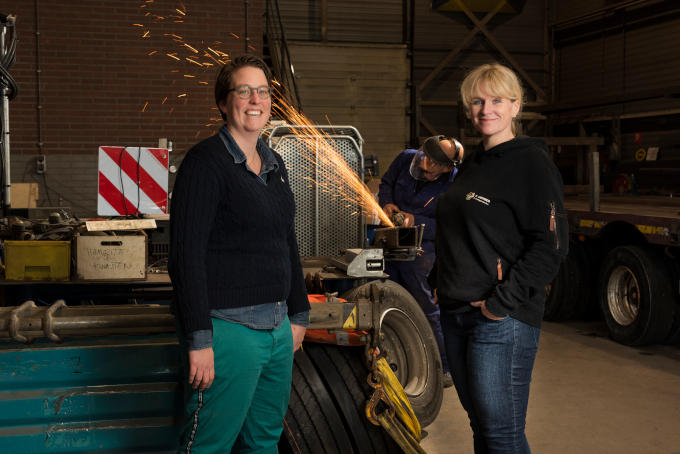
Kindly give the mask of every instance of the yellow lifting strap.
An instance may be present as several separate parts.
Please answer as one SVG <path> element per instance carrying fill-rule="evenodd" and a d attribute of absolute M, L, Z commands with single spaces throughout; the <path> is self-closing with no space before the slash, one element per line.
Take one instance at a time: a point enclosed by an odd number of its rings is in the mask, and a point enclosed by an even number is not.
<path fill-rule="evenodd" d="M 373 375 L 369 375 L 369 383 L 375 390 L 371 398 L 366 404 L 366 416 L 373 424 L 382 426 L 407 454 L 422 454 L 426 452 L 418 445 L 421 438 L 421 428 L 417 418 L 400 383 L 385 359 L 380 357 L 375 363 L 375 370 Z M 384 411 L 376 411 L 380 401 L 388 408 Z"/>
<path fill-rule="evenodd" d="M 386 411 L 377 416 L 380 424 L 388 433 L 393 440 L 400 446 L 405 454 L 427 454 L 425 450 L 421 447 L 419 443 L 412 435 L 401 423 L 398 419 L 390 416 Z"/>

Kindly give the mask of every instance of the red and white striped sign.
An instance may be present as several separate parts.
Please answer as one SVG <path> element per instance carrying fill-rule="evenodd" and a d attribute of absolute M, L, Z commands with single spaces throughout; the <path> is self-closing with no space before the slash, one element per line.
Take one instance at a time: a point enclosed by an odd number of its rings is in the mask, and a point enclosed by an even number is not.
<path fill-rule="evenodd" d="M 104 216 L 121 216 L 139 214 L 160 214 L 167 213 L 168 191 L 168 170 L 169 154 L 167 149 L 159 148 L 130 147 L 100 146 L 99 151 L 98 203 L 97 214 Z"/>

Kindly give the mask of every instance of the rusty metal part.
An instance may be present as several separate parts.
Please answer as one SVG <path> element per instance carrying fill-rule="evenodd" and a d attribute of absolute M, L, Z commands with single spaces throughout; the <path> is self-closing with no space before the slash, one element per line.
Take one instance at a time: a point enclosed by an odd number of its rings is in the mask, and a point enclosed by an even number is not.
<path fill-rule="evenodd" d="M 384 390 L 382 377 L 379 375 L 374 375 L 372 372 L 368 374 L 367 380 L 368 384 L 375 390 L 366 404 L 365 411 L 367 419 L 373 424 L 380 427 L 379 415 L 383 413 L 387 412 L 390 418 L 394 418 L 395 414 L 395 409 L 392 403 L 388 398 Z M 378 407 L 381 401 L 384 407 L 378 411 Z"/>
<path fill-rule="evenodd" d="M 0 340 L 12 340 L 23 343 L 29 343 L 35 339 L 44 337 L 56 342 L 62 342 L 64 338 L 71 337 L 118 335 L 137 335 L 159 333 L 170 333 L 175 331 L 174 317 L 168 306 L 158 305 L 125 305 L 67 306 L 62 299 L 48 307 L 38 306 L 32 301 L 27 301 L 19 306 L 0 307 Z M 370 299 L 360 298 L 351 302 L 341 302 L 336 298 L 337 294 L 327 294 L 327 303 L 311 305 L 309 329 L 346 329 L 369 330 L 379 322 L 379 305 L 373 304 Z"/>
<path fill-rule="evenodd" d="M 55 342 L 60 342 L 65 337 L 128 334 L 128 335 L 158 333 L 167 333 L 175 331 L 174 318 L 168 306 L 151 305 L 81 306 L 69 307 L 60 299 L 49 307 L 37 307 L 33 301 L 27 301 L 17 307 L 0 307 L 0 339 L 9 339 L 19 342 L 28 343 L 37 338 L 46 337 Z"/>
<path fill-rule="evenodd" d="M 54 320 L 54 315 L 57 311 L 63 307 L 66 307 L 66 304 L 64 300 L 58 300 L 48 308 L 43 317 L 43 330 L 46 337 L 55 342 L 61 342 L 64 340 L 54 332 L 53 322 Z"/>
<path fill-rule="evenodd" d="M 33 338 L 20 334 L 20 319 L 19 317 L 29 310 L 36 307 L 35 303 L 32 301 L 27 301 L 18 307 L 13 308 L 9 314 L 8 332 L 11 337 L 12 338 L 20 342 L 27 343 L 31 342 Z"/>
<path fill-rule="evenodd" d="M 354 302 L 338 302 L 331 297 L 326 303 L 318 304 L 312 304 L 310 310 L 310 325 L 307 329 L 339 329 L 346 328 L 362 330 L 368 330 L 372 328 L 373 324 L 373 320 L 370 301 L 360 299 Z M 349 323 L 354 326 L 348 326 Z"/>
<path fill-rule="evenodd" d="M 392 228 L 388 227 L 375 229 L 374 245 L 386 249 L 415 248 L 419 248 L 420 230 L 421 226 L 413 226 L 411 227 L 398 227 Z"/>
<path fill-rule="evenodd" d="M 405 218 L 404 214 L 400 212 L 394 212 L 390 218 L 393 223 L 396 227 L 400 227 L 404 224 Z"/>

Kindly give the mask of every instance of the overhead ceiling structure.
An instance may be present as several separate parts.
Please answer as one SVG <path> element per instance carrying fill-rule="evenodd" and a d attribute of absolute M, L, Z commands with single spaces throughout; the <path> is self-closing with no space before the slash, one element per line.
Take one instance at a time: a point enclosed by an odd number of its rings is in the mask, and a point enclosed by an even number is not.
<path fill-rule="evenodd" d="M 535 100 L 531 105 L 540 105 L 548 103 L 549 97 L 543 87 L 536 81 L 531 76 L 490 30 L 490 23 L 498 14 L 518 14 L 522 12 L 526 0 L 487 0 L 483 1 L 465 0 L 441 0 L 433 2 L 432 8 L 436 11 L 449 16 L 453 13 L 466 17 L 470 25 L 470 29 L 466 36 L 455 45 L 439 63 L 416 87 L 416 98 L 417 108 L 413 110 L 418 113 L 411 119 L 416 124 L 414 129 L 418 130 L 420 126 L 424 127 L 428 134 L 434 135 L 439 133 L 422 112 L 422 106 L 433 106 L 458 107 L 457 99 L 422 100 L 427 96 L 430 84 L 465 50 L 477 40 L 480 34 L 493 50 L 499 54 L 503 62 L 514 69 L 521 78 L 526 86 L 532 90 Z M 522 118 L 534 120 L 545 119 L 543 115 L 530 112 L 522 112 Z"/>

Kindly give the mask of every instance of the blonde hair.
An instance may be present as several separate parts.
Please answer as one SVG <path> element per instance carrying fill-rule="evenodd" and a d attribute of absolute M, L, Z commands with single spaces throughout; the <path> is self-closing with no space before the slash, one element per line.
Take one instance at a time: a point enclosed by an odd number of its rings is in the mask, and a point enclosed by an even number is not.
<path fill-rule="evenodd" d="M 519 103 L 519 113 L 523 105 L 523 90 L 519 79 L 513 70 L 503 65 L 496 63 L 480 65 L 468 73 L 460 87 L 461 98 L 465 108 L 469 113 L 473 99 L 481 93 L 480 85 L 483 85 L 487 94 L 496 97 L 510 99 L 511 101 Z M 513 132 L 517 133 L 517 119 L 512 124 Z"/>

